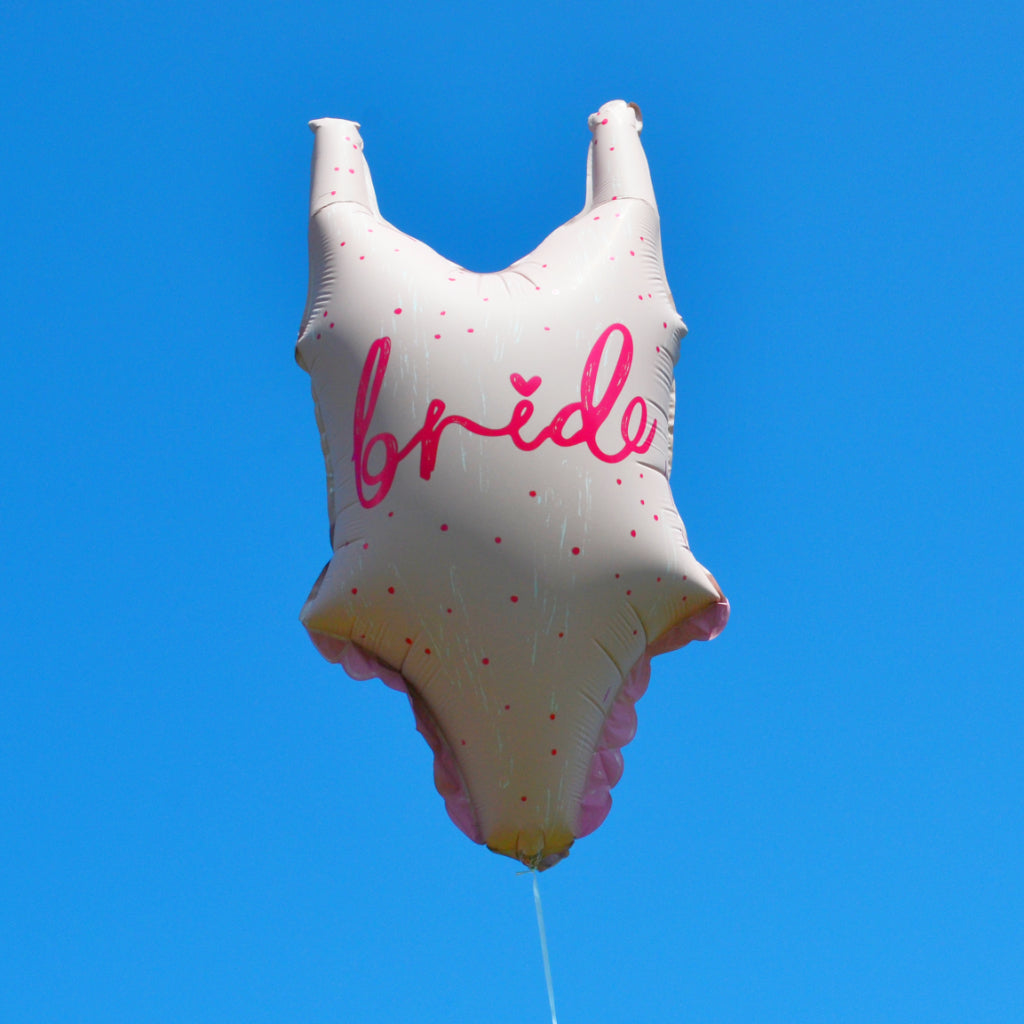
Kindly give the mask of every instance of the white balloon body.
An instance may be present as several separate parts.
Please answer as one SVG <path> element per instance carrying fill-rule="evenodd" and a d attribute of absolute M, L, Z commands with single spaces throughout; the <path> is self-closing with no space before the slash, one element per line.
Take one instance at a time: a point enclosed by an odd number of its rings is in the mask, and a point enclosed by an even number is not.
<path fill-rule="evenodd" d="M 635 106 L 613 100 L 592 117 L 586 207 L 531 253 L 500 273 L 478 274 L 459 267 L 380 218 L 357 123 L 332 118 L 314 121 L 308 301 L 296 353 L 310 375 L 326 468 L 333 553 L 300 616 L 318 649 L 357 678 L 377 677 L 408 693 L 420 730 L 435 753 L 435 781 L 452 818 L 472 839 L 535 868 L 549 867 L 605 818 L 622 768 L 621 748 L 636 731 L 634 703 L 647 686 L 651 656 L 719 633 L 729 607 L 713 577 L 693 557 L 669 484 L 674 408 L 674 367 L 686 328 L 675 309 L 663 270 L 657 210 Z M 686 436 L 699 428 L 682 418 Z"/>

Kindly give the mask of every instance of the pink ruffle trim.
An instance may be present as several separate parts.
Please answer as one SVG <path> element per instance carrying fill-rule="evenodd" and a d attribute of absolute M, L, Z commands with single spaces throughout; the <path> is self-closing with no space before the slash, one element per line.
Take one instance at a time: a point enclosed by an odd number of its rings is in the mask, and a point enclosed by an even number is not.
<path fill-rule="evenodd" d="M 388 686 L 407 695 L 414 714 L 417 729 L 429 745 L 434 755 L 434 780 L 437 790 L 444 799 L 447 813 L 456 826 L 475 842 L 482 844 L 484 840 L 464 782 L 450 747 L 444 739 L 428 709 L 409 687 L 400 672 L 387 666 L 353 642 L 347 641 L 309 630 L 310 637 L 317 649 L 327 661 L 341 665 L 349 676 L 357 680 L 379 678 Z"/>
<path fill-rule="evenodd" d="M 711 640 L 724 629 L 729 617 L 729 602 L 724 598 L 669 631 L 650 645 L 628 675 L 610 710 L 589 769 L 577 825 L 577 837 L 586 836 L 598 828 L 608 815 L 612 804 L 611 790 L 622 777 L 624 765 L 622 748 L 634 738 L 637 727 L 636 703 L 645 692 L 649 683 L 652 657 L 680 648 L 693 640 Z M 433 751 L 435 786 L 444 800 L 448 816 L 474 843 L 484 841 L 468 792 L 452 752 L 425 705 L 408 686 L 400 672 L 387 666 L 354 643 L 309 630 L 313 643 L 327 661 L 341 665 L 349 676 L 358 681 L 378 677 L 389 687 L 407 694 L 414 714 L 417 728 Z"/>
<path fill-rule="evenodd" d="M 724 597 L 716 604 L 710 606 L 669 631 L 648 647 L 627 677 L 607 717 L 598 746 L 591 763 L 578 822 L 578 837 L 586 836 L 598 828 L 606 818 L 612 805 L 611 790 L 622 777 L 624 766 L 622 748 L 635 737 L 637 726 L 636 703 L 646 691 L 650 677 L 652 657 L 680 648 L 693 640 L 711 640 L 720 634 L 727 623 L 729 615 L 729 603 Z"/>

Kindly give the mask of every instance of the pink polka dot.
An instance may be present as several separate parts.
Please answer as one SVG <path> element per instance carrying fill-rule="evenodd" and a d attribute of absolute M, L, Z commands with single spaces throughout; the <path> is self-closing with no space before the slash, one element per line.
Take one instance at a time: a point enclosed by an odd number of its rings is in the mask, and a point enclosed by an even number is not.
<path fill-rule="evenodd" d="M 438 333 L 437 332 L 434 336 L 435 341 L 436 340 L 439 340 L 441 337 L 442 336 Z"/>
<path fill-rule="evenodd" d="M 517 603 L 519 599 L 517 595 L 511 595 L 509 600 L 513 603 Z"/>
<path fill-rule="evenodd" d="M 336 166 L 335 165 L 334 170 L 336 172 L 340 170 L 340 167 Z"/>
<path fill-rule="evenodd" d="M 340 243 L 340 247 L 344 247 L 346 244 L 345 240 Z"/>
<path fill-rule="evenodd" d="M 576 546 L 571 549 L 571 553 L 574 555 L 579 555 L 581 549 L 577 546 Z"/>
<path fill-rule="evenodd" d="M 484 665 L 489 665 L 490 661 L 488 660 L 490 659 L 485 657 L 481 659 L 481 663 Z"/>
<path fill-rule="evenodd" d="M 551 753 L 552 757 L 557 755 L 557 751 L 556 747 L 551 749 Z"/>
<path fill-rule="evenodd" d="M 496 536 L 493 541 L 497 544 L 499 544 L 502 542 L 502 538 L 500 536 Z"/>
<path fill-rule="evenodd" d="M 355 596 L 358 592 L 358 588 L 354 587 L 351 589 L 351 593 Z"/>
<path fill-rule="evenodd" d="M 626 594 L 628 596 L 630 596 L 632 592 L 631 589 L 627 589 Z"/>
<path fill-rule="evenodd" d="M 400 315 L 402 313 L 402 309 L 401 307 L 397 307 L 393 310 L 396 315 Z"/>
<path fill-rule="evenodd" d="M 536 497 L 537 493 L 535 490 L 531 490 L 528 494 L 532 497 Z"/>
<path fill-rule="evenodd" d="M 354 175 L 355 174 L 355 170 L 351 168 L 349 169 L 349 173 Z"/>
<path fill-rule="evenodd" d="M 608 123 L 608 119 L 606 118 L 601 121 L 602 126 L 603 125 L 605 125 Z"/>
<path fill-rule="evenodd" d="M 332 190 L 330 194 L 333 196 L 337 194 L 335 190 Z"/>
<path fill-rule="evenodd" d="M 630 533 L 631 537 L 636 537 L 636 533 L 635 529 L 633 530 L 631 530 Z"/>
<path fill-rule="evenodd" d="M 468 328 L 467 331 L 467 333 L 474 333 L 474 328 Z"/>
<path fill-rule="evenodd" d="M 510 710 L 510 706 L 511 705 L 507 704 L 503 706 L 505 711 L 509 711 Z"/>
<path fill-rule="evenodd" d="M 621 478 L 618 478 L 616 481 L 617 485 L 620 485 L 621 487 L 622 482 Z"/>
<path fill-rule="evenodd" d="M 440 530 L 443 532 L 447 531 L 449 528 L 448 524 L 444 523 L 440 525 Z"/>

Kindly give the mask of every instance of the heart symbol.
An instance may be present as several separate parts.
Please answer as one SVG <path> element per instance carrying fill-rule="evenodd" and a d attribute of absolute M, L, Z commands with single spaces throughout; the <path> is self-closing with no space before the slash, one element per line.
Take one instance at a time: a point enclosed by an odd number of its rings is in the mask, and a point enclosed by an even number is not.
<path fill-rule="evenodd" d="M 520 373 L 512 373 L 510 376 L 511 383 L 518 393 L 525 397 L 532 395 L 542 383 L 540 375 L 536 375 L 527 381 Z"/>

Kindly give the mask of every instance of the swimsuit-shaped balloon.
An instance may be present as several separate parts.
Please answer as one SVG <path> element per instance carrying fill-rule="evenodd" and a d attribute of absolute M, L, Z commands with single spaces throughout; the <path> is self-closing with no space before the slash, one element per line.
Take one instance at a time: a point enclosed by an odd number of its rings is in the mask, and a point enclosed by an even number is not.
<path fill-rule="evenodd" d="M 358 680 L 375 676 L 409 695 L 418 727 L 435 753 L 435 783 L 454 822 L 474 840 L 537 869 L 551 866 L 605 819 L 622 769 L 621 748 L 636 731 L 634 703 L 647 687 L 652 656 L 719 633 L 727 621 L 728 605 L 713 577 L 694 559 L 669 486 L 674 407 L 673 369 L 685 331 L 664 277 L 657 210 L 635 105 L 613 100 L 591 116 L 586 208 L 529 254 L 501 273 L 477 274 L 459 267 L 381 219 L 356 122 L 332 119 L 311 122 L 315 134 L 310 215 L 310 287 L 296 358 L 310 376 L 326 466 L 333 553 L 302 610 L 301 619 L 320 652 Z M 682 417 L 684 437 L 698 426 Z"/>

